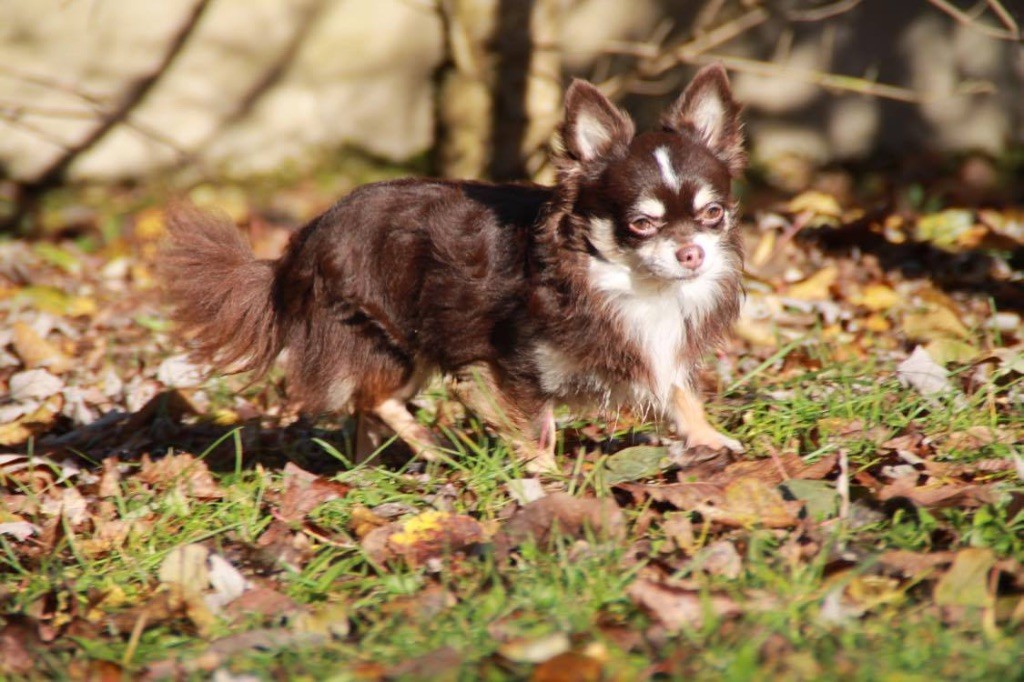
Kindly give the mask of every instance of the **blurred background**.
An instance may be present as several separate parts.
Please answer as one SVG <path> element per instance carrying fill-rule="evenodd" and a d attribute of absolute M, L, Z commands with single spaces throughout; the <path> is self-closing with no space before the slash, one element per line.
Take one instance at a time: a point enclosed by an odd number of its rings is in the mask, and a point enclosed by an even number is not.
<path fill-rule="evenodd" d="M 589 78 L 647 125 L 701 64 L 720 60 L 731 73 L 737 97 L 746 105 L 754 181 L 792 193 L 821 181 L 820 169 L 881 167 L 925 182 L 942 173 L 959 202 L 1009 201 L 1019 196 L 1024 135 L 1024 1 L 1008 0 L 442 0 L 5 0 L 0 11 L 0 176 L 7 223 L 26 220 L 24 208 L 50 189 L 72 183 L 136 183 L 157 178 L 177 186 L 272 177 L 294 178 L 356 155 L 416 172 L 446 176 L 550 180 L 546 151 L 559 117 L 563 89 L 570 77 Z"/>

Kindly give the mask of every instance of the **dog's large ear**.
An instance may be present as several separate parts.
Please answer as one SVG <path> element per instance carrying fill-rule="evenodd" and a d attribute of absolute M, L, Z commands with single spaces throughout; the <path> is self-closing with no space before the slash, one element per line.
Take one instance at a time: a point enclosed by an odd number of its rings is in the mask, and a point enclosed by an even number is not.
<path fill-rule="evenodd" d="M 683 93 L 663 114 L 661 122 L 664 127 L 679 133 L 692 131 L 721 159 L 727 164 L 733 177 L 742 173 L 746 160 L 743 144 L 742 124 L 740 118 L 740 106 L 734 99 L 725 69 L 718 63 L 701 68 Z"/>
<path fill-rule="evenodd" d="M 593 85 L 583 80 L 575 79 L 568 88 L 565 99 L 565 118 L 562 128 L 562 137 L 567 153 L 576 160 L 583 163 L 606 159 L 625 153 L 635 131 L 633 122 Z"/>

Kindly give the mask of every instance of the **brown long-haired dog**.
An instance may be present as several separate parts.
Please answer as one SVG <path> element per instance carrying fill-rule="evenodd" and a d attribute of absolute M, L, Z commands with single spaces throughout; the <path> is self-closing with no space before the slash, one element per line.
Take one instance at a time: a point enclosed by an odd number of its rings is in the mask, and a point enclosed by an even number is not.
<path fill-rule="evenodd" d="M 193 344 L 193 358 L 226 371 L 266 371 L 283 350 L 291 394 L 307 413 L 353 411 L 378 417 L 416 451 L 428 455 L 435 446 L 430 432 L 414 420 L 405 403 L 437 371 L 479 387 L 473 408 L 515 442 L 518 451 L 534 470 L 554 467 L 553 403 L 640 406 L 672 419 L 688 444 L 742 450 L 740 444 L 708 425 L 695 378 L 702 356 L 724 337 L 738 313 L 741 291 L 742 254 L 730 184 L 745 167 L 739 111 L 722 67 L 703 68 L 678 100 L 664 112 L 660 129 L 636 135 L 631 120 L 588 82 L 574 81 L 566 94 L 561 150 L 556 151 L 557 183 L 552 187 L 422 179 L 390 181 L 360 187 L 296 234 L 279 261 L 257 261 L 232 223 L 187 207 L 171 213 L 170 240 L 162 259 L 165 283 L 180 327 Z"/>

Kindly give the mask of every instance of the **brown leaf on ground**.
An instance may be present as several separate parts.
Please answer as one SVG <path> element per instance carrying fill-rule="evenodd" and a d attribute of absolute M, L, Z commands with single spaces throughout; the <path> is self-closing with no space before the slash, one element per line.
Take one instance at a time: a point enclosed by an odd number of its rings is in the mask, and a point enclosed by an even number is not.
<path fill-rule="evenodd" d="M 67 371 L 72 365 L 71 361 L 59 348 L 42 337 L 29 325 L 21 321 L 16 321 L 11 325 L 12 343 L 15 352 L 22 360 L 27 369 L 45 368 L 54 374 L 61 374 Z"/>
<path fill-rule="evenodd" d="M 637 578 L 627 590 L 627 594 L 635 603 L 649 611 L 653 616 L 667 628 L 672 631 L 687 627 L 696 629 L 702 627 L 706 616 L 729 617 L 737 615 L 741 612 L 740 606 L 730 597 L 718 594 L 703 594 L 699 591 L 666 583 L 661 583 L 645 578 Z"/>
<path fill-rule="evenodd" d="M 291 598 L 275 589 L 264 585 L 257 585 L 251 589 L 247 590 L 225 607 L 225 613 L 229 618 L 240 620 L 251 616 L 270 617 L 284 617 L 299 611 L 301 607 Z"/>
<path fill-rule="evenodd" d="M 877 557 L 879 562 L 885 569 L 898 572 L 907 577 L 915 577 L 925 574 L 936 574 L 940 567 L 950 564 L 955 557 L 955 553 L 951 551 L 944 551 L 925 553 L 915 552 L 907 550 L 887 550 Z"/>
<path fill-rule="evenodd" d="M 431 510 L 405 520 L 388 524 L 372 530 L 362 539 L 362 547 L 375 562 L 384 563 L 400 557 L 413 566 L 421 566 L 433 559 L 440 559 L 465 552 L 472 547 L 487 540 L 488 536 L 483 526 L 471 516 Z"/>
<path fill-rule="evenodd" d="M 120 496 L 120 487 L 121 479 L 119 467 L 120 463 L 117 457 L 108 457 L 103 460 L 103 469 L 98 488 L 98 496 L 101 498 L 115 498 Z"/>
<path fill-rule="evenodd" d="M 332 481 L 303 470 L 293 463 L 289 462 L 284 469 L 283 487 L 284 491 L 279 500 L 278 517 L 287 522 L 298 522 L 305 518 L 313 509 L 326 502 L 345 497 L 352 486 L 336 481 Z"/>
<path fill-rule="evenodd" d="M 600 682 L 602 678 L 602 665 L 600 661 L 583 653 L 568 651 L 555 656 L 537 665 L 531 673 L 530 682 Z"/>
<path fill-rule="evenodd" d="M 785 528 L 794 526 L 799 523 L 798 515 L 803 506 L 802 502 L 785 500 L 776 488 L 757 478 L 746 477 L 735 480 L 726 486 L 723 503 L 719 506 L 708 504 L 701 504 L 695 509 L 708 519 L 726 526 L 744 528 L 758 526 L 773 528 Z"/>
<path fill-rule="evenodd" d="M 141 466 L 136 478 L 158 490 L 180 489 L 188 496 L 200 499 L 219 499 L 224 497 L 224 493 L 217 484 L 204 461 L 197 459 L 190 454 L 169 455 L 153 462 L 148 455 L 143 455 Z"/>
<path fill-rule="evenodd" d="M 445 675 L 450 675 L 459 668 L 465 657 L 452 647 L 443 647 L 391 666 L 384 671 L 384 679 L 445 679 Z"/>
<path fill-rule="evenodd" d="M 796 453 L 788 453 L 775 457 L 742 461 L 731 464 L 722 472 L 712 477 L 711 482 L 722 483 L 748 477 L 755 478 L 769 485 L 776 485 L 788 479 L 820 480 L 833 472 L 838 461 L 838 455 L 834 453 L 826 455 L 814 462 L 806 462 Z"/>
<path fill-rule="evenodd" d="M 361 505 L 357 505 L 352 509 L 349 519 L 348 528 L 357 538 L 362 539 L 372 531 L 377 528 L 384 526 L 388 524 L 388 520 L 376 514 L 368 508 Z"/>
<path fill-rule="evenodd" d="M 612 498 L 580 498 L 558 491 L 526 505 L 517 511 L 503 526 L 496 541 L 502 551 L 512 549 L 530 538 L 542 545 L 556 534 L 579 538 L 589 531 L 600 539 L 622 539 L 625 535 L 625 519 L 620 508 Z"/>
<path fill-rule="evenodd" d="M 692 510 L 703 504 L 712 504 L 720 502 L 724 499 L 724 486 L 715 483 L 699 482 L 681 483 L 662 485 L 625 483 L 615 486 L 632 494 L 638 503 L 648 497 L 655 501 L 667 503 L 681 510 Z"/>
<path fill-rule="evenodd" d="M 943 606 L 985 607 L 991 603 L 995 596 L 990 593 L 991 584 L 988 576 L 996 563 L 996 556 L 990 548 L 972 548 L 963 549 L 957 552 L 950 568 L 935 585 L 934 596 L 936 604 Z"/>
<path fill-rule="evenodd" d="M 929 508 L 968 507 L 976 507 L 996 502 L 996 496 L 991 486 L 978 484 L 926 485 L 920 486 L 916 485 L 915 476 L 903 476 L 884 486 L 877 492 L 877 498 L 883 502 L 893 499 L 905 498 L 917 505 Z"/>
<path fill-rule="evenodd" d="M 571 645 L 568 634 L 562 630 L 540 635 L 515 636 L 505 641 L 498 647 L 498 653 L 510 661 L 521 663 L 540 663 L 567 652 Z"/>
<path fill-rule="evenodd" d="M 446 588 L 436 583 L 430 583 L 423 589 L 413 595 L 399 597 L 384 604 L 382 608 L 383 613 L 407 621 L 422 622 L 432 620 L 448 609 L 456 605 L 458 601 L 456 596 Z"/>
<path fill-rule="evenodd" d="M 0 631 L 0 675 L 16 677 L 29 674 L 35 668 L 35 660 L 31 652 L 32 644 L 39 644 L 35 629 L 23 620 L 12 618 Z"/>

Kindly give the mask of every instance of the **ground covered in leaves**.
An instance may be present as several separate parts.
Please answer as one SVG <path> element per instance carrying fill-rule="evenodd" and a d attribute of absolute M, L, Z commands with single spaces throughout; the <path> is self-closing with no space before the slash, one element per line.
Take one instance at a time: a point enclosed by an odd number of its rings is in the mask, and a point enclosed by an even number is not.
<path fill-rule="evenodd" d="M 42 237 L 0 240 L 0 677 L 119 679 L 453 679 L 630 680 L 696 676 L 733 679 L 1009 679 L 1019 677 L 1024 640 L 1024 209 L 1009 202 L 964 201 L 936 186 L 884 186 L 833 175 L 800 192 L 748 196 L 748 297 L 734 343 L 708 363 L 711 417 L 748 446 L 744 457 L 684 450 L 666 432 L 629 414 L 560 415 L 560 480 L 529 478 L 496 439 L 438 386 L 417 399 L 420 420 L 456 444 L 449 460 L 425 466 L 393 443 L 368 462 L 352 463 L 350 421 L 298 419 L 288 408 L 279 378 L 248 387 L 244 377 L 202 381 L 169 332 L 152 275 L 164 217 L 161 201 L 139 190 L 75 190 L 52 195 L 42 207 Z M 229 211 L 265 257 L 277 253 L 291 230 L 351 185 L 336 176 L 269 192 L 202 185 L 191 198 Z"/>

